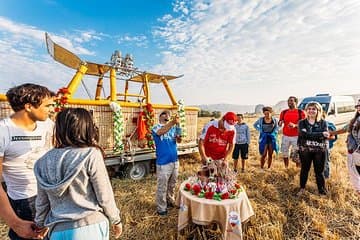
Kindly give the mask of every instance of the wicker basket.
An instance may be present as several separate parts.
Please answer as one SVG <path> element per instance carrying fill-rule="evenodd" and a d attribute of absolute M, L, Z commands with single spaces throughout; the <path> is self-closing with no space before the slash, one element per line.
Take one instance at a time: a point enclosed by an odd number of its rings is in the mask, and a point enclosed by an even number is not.
<path fill-rule="evenodd" d="M 105 150 L 107 156 L 114 156 L 116 155 L 113 150 L 114 146 L 114 128 L 113 113 L 109 106 L 101 105 L 70 104 L 69 107 L 81 107 L 90 111 L 93 115 L 94 121 L 99 129 L 100 146 Z M 137 140 L 137 121 L 140 111 L 139 107 L 122 107 L 122 111 L 125 123 L 125 133 L 123 141 L 125 142 L 125 151 L 130 151 L 130 149 L 135 152 L 152 151 L 148 148 L 139 148 Z M 197 110 L 186 110 L 186 119 L 187 137 L 183 139 L 181 144 L 179 144 L 179 148 L 191 143 L 196 144 L 197 136 Z M 9 116 L 13 112 L 8 102 L 0 100 L 0 119 Z M 158 116 L 164 109 L 154 109 L 156 123 L 158 120 Z M 175 113 L 176 109 L 171 111 Z"/>

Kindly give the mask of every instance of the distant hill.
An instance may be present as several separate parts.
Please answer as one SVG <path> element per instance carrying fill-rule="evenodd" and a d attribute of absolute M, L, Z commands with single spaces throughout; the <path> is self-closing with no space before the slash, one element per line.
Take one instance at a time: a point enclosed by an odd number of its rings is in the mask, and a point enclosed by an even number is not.
<path fill-rule="evenodd" d="M 229 111 L 232 111 L 238 113 L 253 113 L 255 109 L 255 105 L 245 105 L 227 104 L 206 104 L 208 105 L 202 104 L 204 105 L 198 105 L 197 107 L 201 108 L 200 109 L 212 112 L 213 111 L 219 111 L 223 114 Z"/>
<path fill-rule="evenodd" d="M 275 113 L 280 114 L 281 111 L 288 108 L 287 100 L 282 100 L 280 101 L 273 106 L 273 109 Z"/>

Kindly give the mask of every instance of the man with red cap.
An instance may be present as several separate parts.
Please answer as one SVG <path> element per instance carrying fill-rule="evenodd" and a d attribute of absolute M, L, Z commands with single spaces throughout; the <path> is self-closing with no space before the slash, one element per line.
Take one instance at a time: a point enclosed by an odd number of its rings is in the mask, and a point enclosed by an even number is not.
<path fill-rule="evenodd" d="M 213 120 L 206 124 L 203 129 L 200 136 L 199 147 L 199 151 L 201 158 L 202 164 L 207 164 L 208 157 L 212 160 L 220 160 L 225 162 L 223 163 L 227 163 L 227 160 L 231 159 L 235 141 L 235 126 L 237 119 L 237 115 L 233 112 L 228 112 L 219 120 Z"/>

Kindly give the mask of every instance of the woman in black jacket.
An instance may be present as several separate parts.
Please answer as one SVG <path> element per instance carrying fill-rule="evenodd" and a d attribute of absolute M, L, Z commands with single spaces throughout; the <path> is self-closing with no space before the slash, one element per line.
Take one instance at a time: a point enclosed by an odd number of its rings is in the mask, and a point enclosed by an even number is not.
<path fill-rule="evenodd" d="M 328 131 L 328 127 L 326 122 L 322 118 L 322 108 L 320 104 L 316 102 L 310 102 L 306 105 L 305 109 L 307 117 L 299 122 L 298 127 L 299 134 L 298 139 L 299 154 L 301 162 L 300 183 L 300 190 L 298 195 L 302 195 L 304 193 L 306 184 L 308 177 L 309 171 L 311 167 L 312 161 L 314 165 L 314 170 L 316 178 L 317 187 L 320 195 L 326 195 L 327 192 L 325 186 L 324 170 L 325 162 L 327 151 L 327 139 L 330 135 Z"/>

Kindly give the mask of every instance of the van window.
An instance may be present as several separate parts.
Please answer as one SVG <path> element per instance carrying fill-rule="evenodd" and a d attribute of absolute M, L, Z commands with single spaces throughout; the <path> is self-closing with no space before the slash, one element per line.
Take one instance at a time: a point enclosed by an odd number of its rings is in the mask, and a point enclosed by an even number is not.
<path fill-rule="evenodd" d="M 328 114 L 329 115 L 334 115 L 335 113 L 335 105 L 333 102 L 330 106 L 330 108 Z"/>
<path fill-rule="evenodd" d="M 327 113 L 328 112 L 329 104 L 327 103 L 320 103 L 322 107 L 323 111 Z"/>
<path fill-rule="evenodd" d="M 303 103 L 303 102 L 299 104 L 298 109 L 304 110 L 306 105 L 306 103 Z"/>
<path fill-rule="evenodd" d="M 354 103 L 352 102 L 339 102 L 337 105 L 337 112 L 340 114 L 341 113 L 354 112 Z"/>

